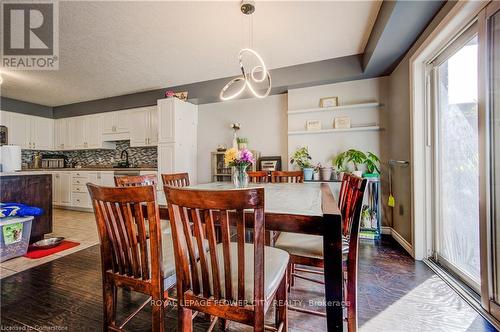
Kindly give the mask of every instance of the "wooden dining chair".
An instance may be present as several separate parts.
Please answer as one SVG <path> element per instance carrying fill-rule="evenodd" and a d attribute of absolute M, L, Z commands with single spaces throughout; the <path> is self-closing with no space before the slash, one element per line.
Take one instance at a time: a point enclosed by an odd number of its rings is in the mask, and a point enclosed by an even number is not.
<path fill-rule="evenodd" d="M 265 183 L 269 182 L 269 173 L 266 171 L 247 171 L 247 173 L 249 177 L 249 182 L 256 183 Z"/>
<path fill-rule="evenodd" d="M 104 331 L 113 330 L 121 330 L 143 307 L 152 302 L 152 331 L 164 331 L 164 314 L 163 309 L 168 297 L 167 289 L 175 285 L 175 268 L 173 251 L 165 246 L 162 239 L 158 206 L 156 200 L 156 192 L 153 186 L 140 186 L 116 188 L 110 187 L 102 187 L 89 183 L 87 185 L 92 202 L 99 235 L 100 244 L 103 290 L 103 323 Z M 116 322 L 117 290 L 120 286 L 151 296 L 120 324 Z M 146 227 L 150 231 L 147 237 Z M 145 205 L 146 213 L 142 212 Z M 144 222 L 147 217 L 148 223 Z"/>
<path fill-rule="evenodd" d="M 189 173 L 174 173 L 172 174 L 163 174 L 161 175 L 163 183 L 163 185 L 166 185 L 176 187 L 185 187 L 190 185 L 189 177 Z"/>
<path fill-rule="evenodd" d="M 126 176 L 115 176 L 114 178 L 115 184 L 117 187 L 121 187 L 142 186 L 151 185 L 156 186 L 158 182 L 157 177 L 156 175 L 152 174 L 147 174 L 149 175 Z"/>
<path fill-rule="evenodd" d="M 274 171 L 272 172 L 271 173 L 271 182 L 276 183 L 302 183 L 304 180 L 302 171 Z"/>
<path fill-rule="evenodd" d="M 344 200 L 343 205 L 341 209 L 342 217 L 343 242 L 342 247 L 344 264 L 347 274 L 346 284 L 348 285 L 346 299 L 350 301 L 347 311 L 351 321 L 347 323 L 350 327 L 349 331 L 355 331 L 356 321 L 356 295 L 357 253 L 359 237 L 359 227 L 362 202 L 367 180 L 352 176 L 348 176 L 343 179 L 347 181 L 343 190 Z M 323 243 L 322 236 L 298 234 L 294 233 L 282 232 L 276 242 L 275 247 L 288 251 L 290 255 L 290 263 L 288 269 L 288 277 L 292 286 L 292 279 L 296 277 L 302 279 L 323 284 L 323 281 L 308 277 L 296 272 L 320 274 L 324 272 L 296 267 L 296 265 L 302 265 L 319 268 L 324 268 Z M 307 313 L 325 316 L 325 314 L 320 312 L 294 307 L 290 307 L 290 309 Z"/>
<path fill-rule="evenodd" d="M 289 257 L 285 251 L 264 245 L 265 220 L 264 213 L 264 188 L 213 191 L 209 190 L 197 190 L 164 186 L 171 218 L 177 276 L 178 318 L 178 331 L 192 331 L 192 311 L 202 312 L 213 316 L 209 330 L 213 329 L 218 320 L 223 329 L 229 320 L 252 326 L 255 331 L 264 331 L 264 315 L 276 298 L 276 327 L 276 331 L 287 331 L 287 312 L 286 269 Z M 253 229 L 253 243 L 245 243 L 245 230 L 248 227 Z M 215 235 L 215 228 L 218 224 L 222 231 L 222 239 L 218 244 Z M 209 253 L 205 255 L 201 247 L 204 240 L 209 240 Z M 231 242 L 230 225 L 236 227 L 236 242 Z M 193 254 L 197 247 L 201 254 L 198 261 Z M 193 231 L 190 226 L 189 219 L 193 221 Z M 206 228 L 206 237 L 202 230 L 204 224 Z"/>

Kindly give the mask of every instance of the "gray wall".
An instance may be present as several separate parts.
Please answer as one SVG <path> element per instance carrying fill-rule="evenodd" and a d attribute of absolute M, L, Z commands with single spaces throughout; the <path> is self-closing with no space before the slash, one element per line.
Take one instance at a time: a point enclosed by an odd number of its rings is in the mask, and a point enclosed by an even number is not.
<path fill-rule="evenodd" d="M 389 85 L 389 92 L 390 98 L 388 110 L 390 114 L 388 118 L 388 126 L 389 158 L 396 159 L 406 160 L 410 161 L 410 167 L 406 168 L 401 168 L 395 167 L 393 179 L 393 191 L 396 201 L 396 206 L 392 212 L 392 228 L 412 245 L 411 214 L 411 169 L 412 165 L 411 160 L 411 144 L 410 109 L 410 85 L 409 74 L 410 66 L 409 59 L 414 54 L 417 49 L 436 27 L 455 4 L 457 2 L 447 2 L 444 6 L 437 14 L 425 30 L 420 36 L 390 76 Z"/>

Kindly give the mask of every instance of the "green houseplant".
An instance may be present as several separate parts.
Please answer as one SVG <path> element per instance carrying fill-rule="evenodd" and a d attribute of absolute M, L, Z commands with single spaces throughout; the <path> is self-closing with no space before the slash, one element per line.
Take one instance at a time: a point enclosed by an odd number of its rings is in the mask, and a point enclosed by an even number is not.
<path fill-rule="evenodd" d="M 380 164 L 380 160 L 378 156 L 371 152 L 367 152 L 366 155 L 365 161 L 364 163 L 366 167 L 366 173 L 363 175 L 366 177 L 377 177 L 380 173 L 378 166 Z"/>
<path fill-rule="evenodd" d="M 290 160 L 290 163 L 296 165 L 303 170 L 304 174 L 304 180 L 312 180 L 314 169 L 314 167 L 311 160 L 312 160 L 311 156 L 309 155 L 308 148 L 306 147 L 301 147 L 296 150 L 293 154 Z"/>
<path fill-rule="evenodd" d="M 249 140 L 245 137 L 237 137 L 237 142 L 239 151 L 240 150 L 247 149 L 248 141 Z"/>
<path fill-rule="evenodd" d="M 360 177 L 364 174 L 360 169 L 360 165 L 364 165 L 366 169 L 365 175 L 374 176 L 378 174 L 379 170 L 378 165 L 380 160 L 374 153 L 370 152 L 364 153 L 361 151 L 354 149 L 350 149 L 337 155 L 333 161 L 334 166 L 336 167 L 338 171 L 343 172 L 348 171 L 348 166 L 350 162 L 353 167 L 353 174 Z"/>

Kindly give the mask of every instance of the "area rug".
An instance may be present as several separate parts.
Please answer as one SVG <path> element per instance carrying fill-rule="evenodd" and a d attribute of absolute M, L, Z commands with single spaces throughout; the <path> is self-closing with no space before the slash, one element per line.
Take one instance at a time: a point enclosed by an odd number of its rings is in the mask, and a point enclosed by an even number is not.
<path fill-rule="evenodd" d="M 30 246 L 28 249 L 28 253 L 23 256 L 32 259 L 37 259 L 51 255 L 55 253 L 63 251 L 77 246 L 81 244 L 77 242 L 67 241 L 65 240 L 55 247 L 47 249 L 36 249 Z"/>

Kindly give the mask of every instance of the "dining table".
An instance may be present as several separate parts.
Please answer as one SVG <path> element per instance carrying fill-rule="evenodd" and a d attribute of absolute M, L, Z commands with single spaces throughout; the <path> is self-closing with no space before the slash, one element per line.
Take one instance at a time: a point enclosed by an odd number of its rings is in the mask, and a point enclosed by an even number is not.
<path fill-rule="evenodd" d="M 264 210 L 265 216 L 265 231 L 289 232 L 306 234 L 319 235 L 323 236 L 324 262 L 325 300 L 327 327 L 327 331 L 343 331 L 343 303 L 342 293 L 343 282 L 342 263 L 342 223 L 340 211 L 330 186 L 328 183 L 249 183 L 248 188 L 263 187 L 265 202 Z M 203 184 L 199 184 L 182 188 L 189 190 L 238 190 L 231 182 L 214 182 Z M 159 202 L 160 219 L 169 219 L 167 206 L 164 199 Z"/>

